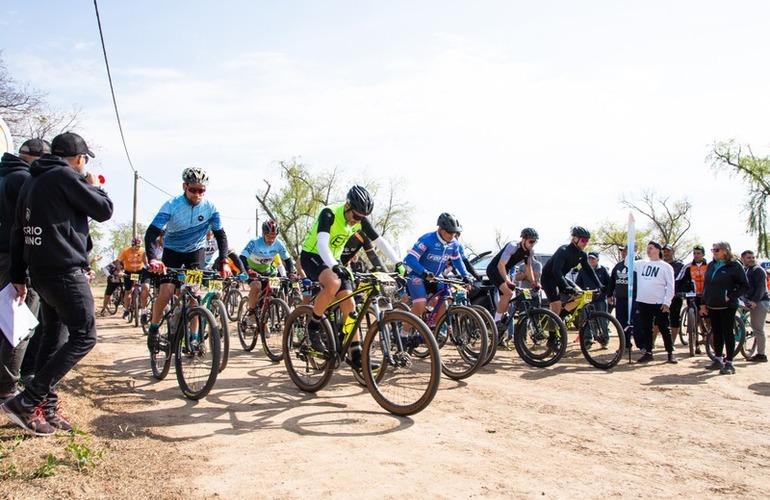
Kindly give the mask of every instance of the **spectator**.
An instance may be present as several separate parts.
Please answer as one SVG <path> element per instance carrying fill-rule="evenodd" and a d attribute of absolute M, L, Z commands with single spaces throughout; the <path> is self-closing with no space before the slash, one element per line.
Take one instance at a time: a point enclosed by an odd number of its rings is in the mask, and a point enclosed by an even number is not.
<path fill-rule="evenodd" d="M 610 277 L 609 284 L 607 288 L 608 303 L 615 306 L 615 315 L 621 324 L 626 333 L 626 348 L 629 352 L 632 347 L 632 341 L 629 329 L 628 273 L 628 268 L 627 261 L 628 253 L 627 246 L 620 246 L 618 249 L 620 261 L 615 265 L 610 273 Z"/>
<path fill-rule="evenodd" d="M 19 156 L 8 153 L 4 153 L 0 162 L 0 289 L 5 288 L 10 281 L 10 232 L 15 219 L 16 206 L 22 185 L 30 176 L 30 165 L 44 154 L 50 152 L 50 143 L 41 139 L 31 139 L 24 142 L 19 149 Z M 16 395 L 20 374 L 21 365 L 29 343 L 29 339 L 22 340 L 15 347 L 6 339 L 4 335 L 0 334 L 0 402 L 4 401 Z M 27 303 L 34 315 L 38 315 L 39 301 L 35 292 L 31 288 L 27 298 Z"/>
<path fill-rule="evenodd" d="M 669 327 L 669 314 L 671 301 L 674 295 L 674 276 L 672 267 L 668 264 L 661 260 L 662 254 L 662 248 L 660 244 L 654 241 L 650 241 L 647 246 L 646 252 L 649 259 L 635 262 L 634 269 L 636 288 L 636 303 L 639 310 L 639 323 L 644 354 L 638 359 L 637 363 L 645 363 L 653 360 L 653 323 L 657 324 L 660 330 L 668 356 L 668 363 L 678 363 L 673 354 L 673 348 L 671 334 Z"/>
<path fill-rule="evenodd" d="M 674 343 L 679 336 L 681 325 L 681 314 L 683 303 L 683 297 L 676 295 L 676 293 L 683 292 L 681 283 L 675 283 L 675 294 L 671 302 L 669 317 L 670 321 L 671 335 Z M 667 244 L 662 248 L 663 256 L 663 261 L 671 265 L 675 277 L 680 275 L 684 266 L 682 261 L 674 257 L 674 250 L 672 246 Z"/>
<path fill-rule="evenodd" d="M 598 252 L 593 251 L 588 253 L 588 263 L 601 283 L 601 291 L 595 292 L 592 299 L 592 303 L 597 311 L 607 312 L 608 308 L 608 304 L 606 294 L 602 291 L 606 291 L 609 286 L 610 280 L 609 272 L 605 266 L 599 265 L 599 256 Z M 590 277 L 586 268 L 581 268 L 576 278 L 576 284 L 580 287 L 584 289 L 590 288 L 594 280 Z"/>
<path fill-rule="evenodd" d="M 97 334 L 95 324 L 93 299 L 85 270 L 89 268 L 88 250 L 92 247 L 88 228 L 89 218 L 103 223 L 112 216 L 113 204 L 95 175 L 83 172 L 89 158 L 94 157 L 83 138 L 74 133 L 68 132 L 54 138 L 51 144 L 51 154 L 45 154 L 29 168 L 31 176 L 22 187 L 11 237 L 11 281 L 16 289 L 18 299 L 23 300 L 27 293 L 25 278 L 28 270 L 33 285 L 41 296 L 42 336 L 36 361 L 35 376 L 20 394 L 4 403 L 2 409 L 11 421 L 35 435 L 51 435 L 58 429 L 70 432 L 72 426 L 61 414 L 56 388 L 61 379 L 95 346 Z"/>
<path fill-rule="evenodd" d="M 767 362 L 766 349 L 766 336 L 764 330 L 764 326 L 768 310 L 770 307 L 770 300 L 768 296 L 766 278 L 766 274 L 764 270 L 756 264 L 754 252 L 749 249 L 741 253 L 741 258 L 746 274 L 749 288 L 743 298 L 745 304 L 749 311 L 751 326 L 755 339 L 757 352 L 748 360 L 754 362 Z"/>
<path fill-rule="evenodd" d="M 720 374 L 734 374 L 733 360 L 735 345 L 733 325 L 738 305 L 738 298 L 745 294 L 749 289 L 748 281 L 743 267 L 732 253 L 729 243 L 723 241 L 714 244 L 711 249 L 713 258 L 706 270 L 703 291 L 703 303 L 700 307 L 700 314 L 709 316 L 712 328 L 715 358 L 712 364 L 705 367 L 710 370 L 720 369 Z"/>

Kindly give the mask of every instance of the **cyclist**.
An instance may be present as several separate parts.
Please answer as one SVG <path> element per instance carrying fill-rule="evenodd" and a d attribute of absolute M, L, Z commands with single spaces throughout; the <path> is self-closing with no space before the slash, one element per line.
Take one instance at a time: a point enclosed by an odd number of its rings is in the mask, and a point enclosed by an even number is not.
<path fill-rule="evenodd" d="M 707 261 L 705 258 L 705 250 L 702 245 L 698 244 L 694 246 L 692 251 L 693 259 L 690 263 L 682 267 L 676 279 L 678 285 L 677 289 L 683 292 L 696 292 L 695 302 L 697 307 L 700 307 L 707 266 Z"/>
<path fill-rule="evenodd" d="M 148 263 L 147 258 L 139 237 L 132 237 L 131 246 L 125 248 L 121 253 L 117 259 L 120 265 L 121 271 L 123 275 L 125 295 L 124 293 L 124 308 L 123 319 L 127 318 L 129 314 L 131 295 L 131 291 L 135 281 L 131 279 L 131 275 L 140 273 L 143 267 Z"/>
<path fill-rule="evenodd" d="M 156 279 L 158 275 L 156 274 L 150 273 L 148 267 L 144 267 L 140 273 L 140 281 L 141 285 L 140 292 L 140 302 L 142 311 L 140 320 L 143 325 L 147 325 L 149 318 L 148 319 L 147 309 L 151 286 L 158 286 Z M 162 254 L 164 243 L 165 230 L 162 230 L 156 241 L 156 250 L 158 254 Z"/>
<path fill-rule="evenodd" d="M 584 249 L 588 244 L 591 236 L 589 231 L 581 226 L 574 226 L 571 230 L 571 243 L 560 246 L 543 267 L 543 273 L 541 279 L 542 287 L 545 292 L 552 311 L 557 314 L 561 313 L 562 306 L 559 293 L 576 294 L 580 289 L 573 283 L 564 277 L 576 266 L 580 264 L 582 268 L 586 268 L 589 280 L 593 282 L 598 289 L 603 288 L 595 272 L 588 262 L 588 256 Z"/>
<path fill-rule="evenodd" d="M 259 297 L 261 293 L 262 281 L 259 277 L 273 276 L 277 273 L 276 256 L 279 256 L 286 273 L 296 279 L 293 263 L 284 243 L 278 238 L 279 226 L 274 220 L 267 220 L 261 225 L 262 237 L 251 240 L 241 252 L 239 259 L 251 277 L 248 301 L 248 315 L 253 314 Z"/>
<path fill-rule="evenodd" d="M 353 261 L 353 257 L 363 248 L 366 256 L 370 263 L 374 271 L 383 271 L 385 268 L 376 252 L 371 240 L 366 235 L 362 230 L 357 231 L 349 238 L 344 247 L 340 259 L 343 266 L 348 266 L 349 262 Z"/>
<path fill-rule="evenodd" d="M 183 194 L 165 202 L 147 229 L 145 236 L 145 245 L 151 272 L 163 274 L 166 267 L 194 269 L 203 269 L 205 262 L 205 241 L 207 232 L 212 229 L 220 254 L 226 255 L 228 249 L 227 238 L 221 222 L 219 213 L 214 204 L 204 197 L 209 181 L 207 173 L 198 167 L 184 169 L 182 176 Z M 158 351 L 158 328 L 165 307 L 176 289 L 176 276 L 163 275 L 160 279 L 159 293 L 154 303 L 147 341 L 148 348 L 154 353 Z M 156 240 L 165 228 L 165 235 L 162 255 L 157 251 Z M 226 262 L 222 264 L 223 276 L 230 276 L 231 272 Z"/>
<path fill-rule="evenodd" d="M 315 299 L 312 316 L 307 328 L 312 348 L 322 353 L 326 348 L 322 339 L 320 322 L 327 307 L 335 298 L 340 299 L 351 295 L 354 285 L 348 272 L 339 262 L 344 246 L 356 231 L 362 230 L 385 255 L 395 263 L 398 259 L 390 244 L 376 232 L 367 216 L 371 214 L 374 204 L 368 191 L 363 187 L 355 185 L 348 191 L 345 202 L 322 208 L 302 245 L 300 260 L 305 275 L 312 280 L 320 282 L 322 288 Z M 354 337 L 351 344 L 351 363 L 353 367 L 360 370 L 362 365 L 362 357 L 359 337 Z M 350 298 L 339 304 L 343 322 L 355 307 L 354 300 Z"/>
<path fill-rule="evenodd" d="M 442 274 L 449 261 L 467 284 L 472 283 L 472 279 L 468 274 L 462 259 L 461 246 L 456 240 L 456 236 L 462 232 L 462 227 L 457 219 L 453 214 L 444 212 L 438 218 L 436 231 L 427 233 L 420 237 L 404 259 L 404 263 L 407 268 L 406 282 L 408 291 L 412 299 L 412 305 L 411 312 L 421 318 L 427 306 L 427 293 L 437 293 L 444 285 L 440 285 L 434 281 L 434 277 Z M 438 314 L 439 318 L 443 312 L 439 310 Z M 444 307 L 442 302 L 438 307 Z"/>
<path fill-rule="evenodd" d="M 104 267 L 103 270 L 107 278 L 107 283 L 103 300 L 103 305 L 99 316 L 105 316 L 109 302 L 113 293 L 120 285 L 121 280 L 120 267 L 118 260 L 114 260 Z"/>
<path fill-rule="evenodd" d="M 540 290 L 533 273 L 534 245 L 538 242 L 539 236 L 536 230 L 530 227 L 525 227 L 520 234 L 520 242 L 508 242 L 495 256 L 488 265 L 486 271 L 488 280 L 498 289 L 500 294 L 494 318 L 497 328 L 501 333 L 505 328 L 503 318 L 513 294 L 513 290 L 516 286 L 510 277 L 510 272 L 518 262 L 524 262 L 524 274 L 531 284 L 534 290 Z"/>

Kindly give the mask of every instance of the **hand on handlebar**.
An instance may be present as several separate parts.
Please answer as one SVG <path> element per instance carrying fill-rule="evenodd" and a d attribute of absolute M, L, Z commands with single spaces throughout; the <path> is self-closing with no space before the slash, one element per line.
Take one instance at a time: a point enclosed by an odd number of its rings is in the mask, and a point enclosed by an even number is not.
<path fill-rule="evenodd" d="M 165 266 L 162 261 L 155 259 L 153 259 L 149 261 L 149 271 L 152 273 L 160 274 L 164 274 L 165 272 Z"/>
<path fill-rule="evenodd" d="M 433 281 L 435 278 L 434 274 L 431 272 L 426 270 L 426 271 L 423 272 L 422 276 L 425 281 Z"/>

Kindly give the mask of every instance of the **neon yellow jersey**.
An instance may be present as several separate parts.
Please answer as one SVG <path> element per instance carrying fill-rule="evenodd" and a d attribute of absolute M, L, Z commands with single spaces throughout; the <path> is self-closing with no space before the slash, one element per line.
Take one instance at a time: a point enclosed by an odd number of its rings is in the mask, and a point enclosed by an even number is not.
<path fill-rule="evenodd" d="M 334 222 L 330 230 L 329 247 L 335 259 L 339 260 L 341 256 L 346 243 L 351 236 L 362 227 L 360 223 L 348 224 L 345 217 L 345 202 L 337 205 L 324 207 L 324 209 L 330 209 L 334 216 Z M 302 250 L 310 253 L 319 254 L 317 246 L 317 238 L 320 213 L 315 220 L 310 232 L 303 242 Z"/>

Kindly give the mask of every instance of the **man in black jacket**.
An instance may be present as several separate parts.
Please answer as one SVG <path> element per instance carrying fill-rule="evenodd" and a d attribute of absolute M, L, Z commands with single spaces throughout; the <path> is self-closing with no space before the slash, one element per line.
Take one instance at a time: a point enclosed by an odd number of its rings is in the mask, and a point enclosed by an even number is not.
<path fill-rule="evenodd" d="M 4 153 L 0 162 L 0 289 L 5 288 L 10 281 L 10 238 L 11 228 L 14 223 L 17 203 L 21 187 L 25 180 L 30 176 L 29 171 L 30 165 L 44 154 L 50 152 L 50 143 L 41 139 L 30 139 L 23 143 L 19 149 L 19 157 L 8 153 Z M 20 375 L 20 368 L 30 339 L 23 339 L 14 347 L 4 336 L 0 334 L 0 402 L 15 396 Z M 30 289 L 27 298 L 27 304 L 36 316 L 40 305 L 37 294 Z"/>
<path fill-rule="evenodd" d="M 112 217 L 113 203 L 102 189 L 96 176 L 83 170 L 89 159 L 94 157 L 83 138 L 74 133 L 68 132 L 54 138 L 51 144 L 51 154 L 45 154 L 29 168 L 31 176 L 22 186 L 14 225 L 11 232 L 11 281 L 16 289 L 18 301 L 26 295 L 25 277 L 28 269 L 31 282 L 42 298 L 41 315 L 43 327 L 34 378 L 19 395 L 5 402 L 0 408 L 15 424 L 36 435 L 51 435 L 58 429 L 69 431 L 73 426 L 60 414 L 56 387 L 60 380 L 92 349 L 96 342 L 94 303 L 85 269 L 89 267 L 88 252 L 91 246 L 87 219 L 103 222 Z"/>
<path fill-rule="evenodd" d="M 751 326 L 755 339 L 757 352 L 748 360 L 754 362 L 767 362 L 766 349 L 766 339 L 764 328 L 766 318 L 770 304 L 770 300 L 768 296 L 766 274 L 764 270 L 760 266 L 756 265 L 755 256 L 752 250 L 747 250 L 741 253 L 741 260 L 744 266 L 749 285 L 749 290 L 743 297 L 744 302 L 749 311 Z"/>

